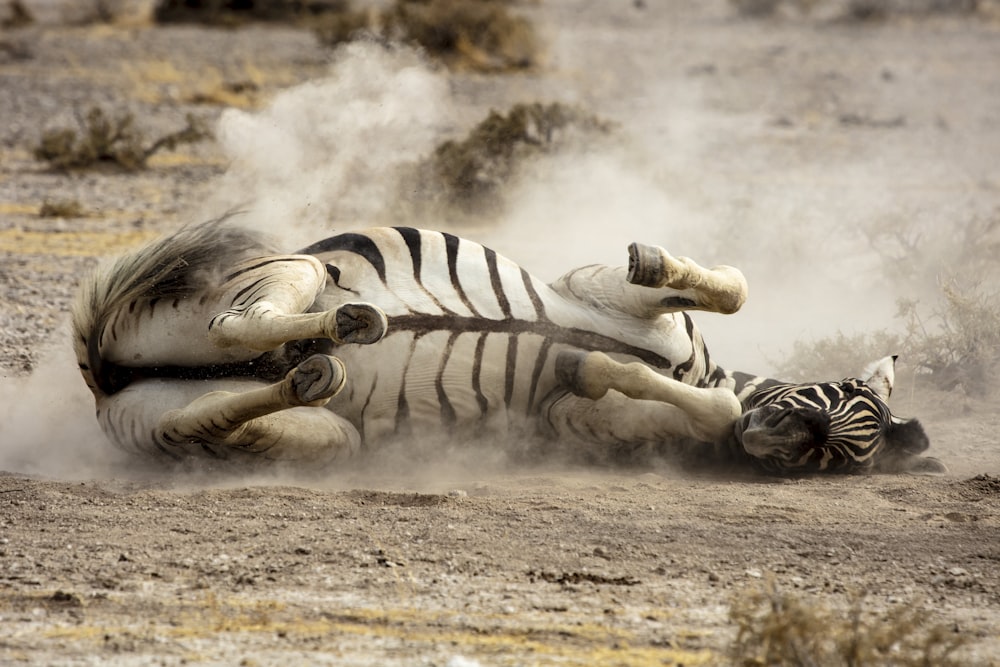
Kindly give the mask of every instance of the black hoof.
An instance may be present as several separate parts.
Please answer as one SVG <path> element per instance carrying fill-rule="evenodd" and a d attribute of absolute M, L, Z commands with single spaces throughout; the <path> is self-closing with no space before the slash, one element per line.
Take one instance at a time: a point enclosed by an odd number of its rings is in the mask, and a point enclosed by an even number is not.
<path fill-rule="evenodd" d="M 385 334 L 388 326 L 387 316 L 379 309 L 369 304 L 347 304 L 338 308 L 336 314 L 336 340 L 341 343 L 370 344 L 380 341 Z"/>
<path fill-rule="evenodd" d="M 292 377 L 292 386 L 296 396 L 303 404 L 307 404 L 330 398 L 338 393 L 344 386 L 346 382 L 346 371 L 341 361 L 335 357 L 317 354 L 310 357 L 297 366 Z"/>
<path fill-rule="evenodd" d="M 659 286 L 664 268 L 662 255 L 659 249 L 649 246 L 636 243 L 631 243 L 628 249 L 629 256 L 627 280 L 632 284 L 652 287 Z"/>

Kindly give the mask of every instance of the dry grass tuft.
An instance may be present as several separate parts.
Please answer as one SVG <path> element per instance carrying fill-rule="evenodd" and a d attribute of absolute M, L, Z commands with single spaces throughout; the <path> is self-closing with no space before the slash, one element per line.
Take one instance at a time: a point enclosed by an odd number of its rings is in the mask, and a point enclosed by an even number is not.
<path fill-rule="evenodd" d="M 315 31 L 323 44 L 335 45 L 364 34 L 388 41 L 400 41 L 418 46 L 450 67 L 488 72 L 498 72 L 532 67 L 538 63 L 540 46 L 534 28 L 529 19 L 508 12 L 507 3 L 500 0 L 398 0 L 386 10 L 369 9 L 345 12 L 327 17 Z"/>
<path fill-rule="evenodd" d="M 186 126 L 180 130 L 167 134 L 148 143 L 144 136 L 135 127 L 132 113 L 124 113 L 113 118 L 97 107 L 92 107 L 84 120 L 78 118 L 79 131 L 67 128 L 47 131 L 43 134 L 34 152 L 36 158 L 48 162 L 52 168 L 64 170 L 92 168 L 101 165 L 108 165 L 126 171 L 136 171 L 145 168 L 150 157 L 160 150 L 173 150 L 180 144 L 198 142 L 210 135 L 193 116 L 188 115 Z"/>
<path fill-rule="evenodd" d="M 869 237 L 870 244 L 881 255 L 886 280 L 895 285 L 900 293 L 915 295 L 898 298 L 897 319 L 902 322 L 902 333 L 887 330 L 849 336 L 840 333 L 817 340 L 796 343 L 788 359 L 775 365 L 783 378 L 796 381 L 812 381 L 822 378 L 839 377 L 876 358 L 895 353 L 900 355 L 901 364 L 914 367 L 919 379 L 945 391 L 961 386 L 968 392 L 987 393 L 1000 385 L 1000 273 L 996 260 L 1000 249 L 1000 214 L 990 218 L 975 218 L 948 228 L 944 237 L 926 238 L 906 224 L 881 221 Z"/>
<path fill-rule="evenodd" d="M 39 210 L 39 217 L 46 218 L 77 218 L 86 216 L 85 210 L 78 200 L 72 199 L 52 199 L 45 200 Z"/>
<path fill-rule="evenodd" d="M 411 174 L 404 178 L 403 191 L 407 200 L 419 210 L 427 207 L 442 206 L 465 215 L 479 215 L 497 213 L 502 207 L 502 190 L 515 176 L 521 166 L 531 159 L 569 147 L 578 142 L 611 134 L 614 125 L 579 108 L 557 103 L 548 104 L 532 103 L 515 105 L 505 114 L 493 111 L 463 139 L 447 141 L 439 145 L 429 158 L 415 166 Z"/>
<path fill-rule="evenodd" d="M 730 617 L 739 630 L 730 650 L 732 663 L 744 667 L 839 667 L 883 666 L 906 667 L 947 667 L 962 664 L 952 656 L 967 640 L 961 634 L 939 625 L 931 625 L 926 612 L 915 606 L 898 606 L 885 613 L 864 612 L 862 595 L 855 596 L 847 613 L 834 611 L 821 604 L 814 604 L 780 591 L 773 581 L 761 588 L 747 592 L 732 602 Z"/>
<path fill-rule="evenodd" d="M 349 0 L 202 0 L 195 2 L 188 0 L 160 0 L 155 12 L 155 20 L 162 23 L 181 22 L 228 26 L 236 26 L 252 22 L 307 23 L 316 17 L 331 13 L 340 13 L 348 10 Z"/>
<path fill-rule="evenodd" d="M 888 20 L 898 16 L 918 17 L 938 14 L 979 15 L 988 16 L 992 13 L 988 3 L 983 0 L 845 0 L 767 0 L 729 0 L 729 3 L 740 16 L 757 19 L 778 16 L 816 17 L 822 20 L 832 20 L 844 23 L 863 24 Z"/>

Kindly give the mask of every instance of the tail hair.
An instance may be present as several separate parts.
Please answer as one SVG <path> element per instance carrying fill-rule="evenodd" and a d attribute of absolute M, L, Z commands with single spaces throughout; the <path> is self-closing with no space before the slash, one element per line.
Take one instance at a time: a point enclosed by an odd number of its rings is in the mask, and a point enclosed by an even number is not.
<path fill-rule="evenodd" d="M 238 226 L 231 221 L 233 213 L 213 220 L 184 227 L 143 247 L 101 265 L 83 280 L 72 308 L 72 331 L 74 347 L 80 369 L 95 395 L 110 395 L 121 389 L 129 380 L 127 370 L 106 362 L 101 353 L 101 341 L 105 328 L 114 315 L 136 299 L 171 298 L 186 298 L 205 286 L 208 277 L 252 254 L 275 254 L 275 250 L 262 234 Z"/>

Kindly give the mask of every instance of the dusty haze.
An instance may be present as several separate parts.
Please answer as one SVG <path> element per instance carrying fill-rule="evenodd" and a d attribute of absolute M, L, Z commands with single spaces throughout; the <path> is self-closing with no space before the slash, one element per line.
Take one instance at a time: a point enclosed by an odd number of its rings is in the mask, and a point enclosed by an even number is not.
<path fill-rule="evenodd" d="M 728 368 L 768 372 L 798 339 L 892 327 L 897 296 L 932 302 L 952 269 L 998 284 L 987 232 L 962 239 L 970 221 L 995 219 L 1000 203 L 1000 25 L 984 14 L 910 11 L 859 24 L 801 16 L 790 1 L 777 17 L 753 20 L 737 15 L 730 3 L 552 1 L 515 5 L 538 23 L 549 52 L 534 72 L 487 76 L 429 68 L 411 53 L 357 45 L 331 54 L 305 32 L 272 25 L 222 31 L 198 26 L 37 26 L 0 31 L 0 125 L 0 634 L 0 664 L 194 664 L 465 665 L 727 664 L 736 629 L 728 612 L 770 582 L 809 609 L 829 608 L 834 619 L 852 618 L 853 591 L 865 592 L 861 631 L 877 629 L 890 617 L 911 612 L 942 631 L 933 641 L 965 640 L 955 664 L 997 667 L 1000 653 L 1000 417 L 995 396 L 962 387 L 942 389 L 901 374 L 891 405 L 898 415 L 918 415 L 950 473 L 944 477 L 870 476 L 782 480 L 697 474 L 665 467 L 508 466 L 503 457 L 462 448 L 439 452 L 390 450 L 367 463 L 318 478 L 287 474 L 225 475 L 209 467 L 184 467 L 167 473 L 120 457 L 100 433 L 69 347 L 66 313 L 80 275 L 97 261 L 187 223 L 241 208 L 245 223 L 275 234 L 289 250 L 354 225 L 391 223 L 394 170 L 448 138 L 461 137 L 490 110 L 533 101 L 574 103 L 619 125 L 616 143 L 582 147 L 532 163 L 507 190 L 503 218 L 474 224 L 447 219 L 423 221 L 488 243 L 548 280 L 583 262 L 621 263 L 630 240 L 660 243 L 675 253 L 741 267 L 750 281 L 751 300 L 737 316 L 697 315 L 714 357 Z M 64 126 L 93 105 L 132 113 L 151 138 L 178 129 L 190 112 L 217 129 L 217 139 L 157 155 L 145 172 L 51 173 L 30 155 L 42 129 Z M 64 219 L 39 216 L 44 201 L 76 199 L 86 216 Z M 869 359 L 846 356 L 844 374 L 858 371 Z M 951 4 L 887 1 L 889 8 Z"/>
<path fill-rule="evenodd" d="M 752 288 L 747 306 L 737 316 L 696 315 L 714 358 L 727 368 L 770 374 L 795 341 L 902 326 L 894 317 L 897 297 L 936 302 L 935 280 L 948 273 L 957 249 L 944 230 L 991 211 L 997 197 L 986 195 L 1000 177 L 994 156 L 1000 149 L 999 133 L 965 131 L 998 123 L 989 110 L 952 106 L 987 63 L 968 62 L 969 78 L 943 79 L 924 69 L 935 53 L 915 55 L 877 27 L 853 27 L 854 52 L 818 66 L 826 43 L 843 39 L 843 27 L 815 26 L 810 45 L 784 42 L 779 26 L 749 22 L 738 30 L 776 32 L 742 55 L 700 34 L 672 34 L 667 68 L 654 33 L 632 35 L 627 48 L 607 47 L 615 38 L 609 28 L 596 26 L 553 35 L 545 73 L 505 92 L 472 75 L 449 78 L 410 50 L 360 42 L 339 49 L 320 75 L 280 92 L 260 111 L 229 109 L 219 115 L 215 133 L 226 169 L 177 205 L 181 222 L 206 219 L 239 209 L 245 224 L 276 236 L 288 251 L 340 230 L 391 223 L 398 168 L 429 154 L 442 139 L 460 137 L 491 108 L 504 111 L 517 101 L 560 101 L 579 105 L 618 124 L 615 141 L 554 154 L 525 165 L 521 178 L 507 188 L 505 213 L 476 225 L 439 218 L 405 222 L 467 235 L 504 253 L 547 281 L 582 263 L 623 263 L 628 242 L 655 243 L 707 265 L 726 263 L 742 268 Z M 8 415 L 0 429 L 4 468 L 37 472 L 38 452 L 58 445 L 67 429 L 87 435 L 83 465 L 65 453 L 40 458 L 54 475 L 90 474 L 103 449 L 84 391 L 67 357 L 63 323 L 32 378 L 6 377 L 1 386 Z M 882 250 L 870 243 L 871 231 L 889 226 L 921 240 L 921 265 L 907 282 L 891 279 Z M 782 80 L 733 94 L 729 89 L 766 71 L 782 72 Z M 55 403 L 61 406 L 60 420 L 41 418 Z M 855 374 L 871 359 L 859 359 L 841 375 Z M 857 72 L 848 79 L 836 71 L 846 66 Z"/>

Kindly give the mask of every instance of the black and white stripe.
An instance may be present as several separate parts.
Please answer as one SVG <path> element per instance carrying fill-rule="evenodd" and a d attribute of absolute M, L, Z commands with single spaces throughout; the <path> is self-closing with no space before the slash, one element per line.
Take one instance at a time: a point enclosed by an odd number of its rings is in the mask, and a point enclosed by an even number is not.
<path fill-rule="evenodd" d="M 773 459 L 759 461 L 761 466 L 773 472 L 812 471 L 850 472 L 872 468 L 887 432 L 894 421 L 886 402 L 860 380 L 851 378 L 836 382 L 805 384 L 769 383 L 765 388 L 754 391 L 743 402 L 745 413 L 761 407 L 803 412 L 814 411 L 823 415 L 823 432 L 811 446 L 803 447 L 795 459 L 779 461 Z"/>
<path fill-rule="evenodd" d="M 379 304 L 389 317 L 388 333 L 375 349 L 347 345 L 336 352 L 346 365 L 355 388 L 334 407 L 340 413 L 353 414 L 367 435 L 376 421 L 380 432 L 408 433 L 411 421 L 421 419 L 421 427 L 476 423 L 494 430 L 497 411 L 530 419 L 554 386 L 554 361 L 559 349 L 598 350 L 627 359 L 640 360 L 667 373 L 675 365 L 653 346 L 589 328 L 565 300 L 518 265 L 482 245 L 445 233 L 405 228 L 386 228 L 334 236 L 301 251 L 321 259 L 340 290 L 349 290 L 354 298 Z M 378 364 L 378 372 L 369 361 L 372 354 L 392 357 L 398 368 L 389 379 L 386 364 Z"/>

